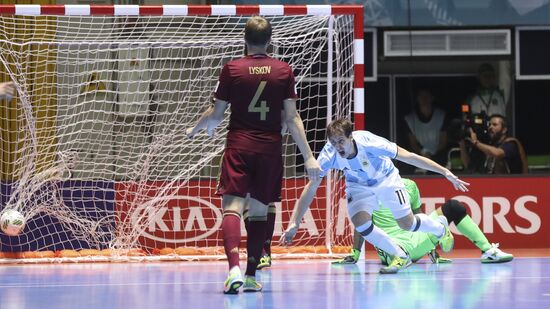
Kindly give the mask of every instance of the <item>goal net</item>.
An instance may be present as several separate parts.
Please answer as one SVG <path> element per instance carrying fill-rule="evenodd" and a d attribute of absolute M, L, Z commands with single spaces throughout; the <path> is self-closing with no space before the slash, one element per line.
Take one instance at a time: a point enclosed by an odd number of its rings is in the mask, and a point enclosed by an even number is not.
<path fill-rule="evenodd" d="M 243 27 L 249 15 L 119 16 L 40 16 L 0 15 L 0 39 L 3 80 L 16 82 L 15 98 L 5 98 L 0 107 L 0 125 L 1 209 L 17 209 L 25 216 L 27 224 L 21 235 L 9 237 L 0 233 L 0 258 L 24 257 L 135 256 L 183 257 L 212 256 L 223 257 L 221 200 L 215 193 L 219 164 L 224 147 L 228 114 L 212 139 L 203 133 L 190 140 L 185 137 L 185 129 L 196 122 L 201 113 L 207 108 L 223 64 L 244 54 Z M 271 56 L 290 63 L 296 76 L 299 99 L 297 103 L 310 145 L 316 156 L 326 142 L 325 127 L 332 118 L 353 118 L 354 74 L 354 15 L 266 15 L 273 26 Z M 295 241 L 296 247 L 274 248 L 274 254 L 309 253 L 313 255 L 347 252 L 351 243 L 351 231 L 347 217 L 340 175 L 331 173 L 324 181 Z M 282 201 L 276 204 L 275 247 L 281 233 L 286 227 L 296 200 L 307 182 L 302 157 L 288 132 L 283 136 L 285 166 Z"/>

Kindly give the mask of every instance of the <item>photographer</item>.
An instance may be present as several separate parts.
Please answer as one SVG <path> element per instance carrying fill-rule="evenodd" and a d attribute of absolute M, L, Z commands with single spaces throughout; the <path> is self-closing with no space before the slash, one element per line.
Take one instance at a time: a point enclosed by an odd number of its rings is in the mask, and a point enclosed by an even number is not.
<path fill-rule="evenodd" d="M 527 173 L 527 162 L 525 152 L 521 143 L 515 138 L 506 136 L 508 130 L 505 117 L 498 114 L 494 114 L 489 118 L 488 129 L 489 142 L 485 143 L 479 140 L 477 135 L 472 128 L 469 128 L 469 136 L 459 142 L 461 157 L 464 164 L 467 168 L 473 163 L 470 156 L 470 152 L 467 147 L 481 151 L 485 156 L 483 168 L 485 172 L 491 174 L 516 174 Z M 469 145 L 465 144 L 469 141 Z"/>

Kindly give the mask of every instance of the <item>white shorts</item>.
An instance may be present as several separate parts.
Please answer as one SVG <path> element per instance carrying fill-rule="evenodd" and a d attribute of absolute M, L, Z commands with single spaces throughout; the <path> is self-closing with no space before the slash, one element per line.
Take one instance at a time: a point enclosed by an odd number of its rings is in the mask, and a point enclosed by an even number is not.
<path fill-rule="evenodd" d="M 350 219 L 359 212 L 365 211 L 372 215 L 373 211 L 380 209 L 380 203 L 391 210 L 393 216 L 397 219 L 404 217 L 412 212 L 410 205 L 410 199 L 402 180 L 398 173 L 392 173 L 388 178 L 374 186 L 366 186 L 354 183 L 347 183 L 346 191 L 346 195 L 348 203 L 348 214 Z"/>

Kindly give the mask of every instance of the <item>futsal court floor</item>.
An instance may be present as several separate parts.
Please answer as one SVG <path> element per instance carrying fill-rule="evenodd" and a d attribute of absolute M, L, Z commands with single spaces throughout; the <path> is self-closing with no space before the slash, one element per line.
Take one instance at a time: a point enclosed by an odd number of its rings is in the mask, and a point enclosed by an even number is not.
<path fill-rule="evenodd" d="M 223 295 L 222 288 L 227 272 L 226 261 L 208 262 L 73 263 L 10 265 L 0 265 L 0 309 L 57 308 L 83 309 L 88 308 L 149 308 L 153 309 L 170 308 L 298 308 L 302 309 L 311 308 L 422 308 L 550 308 L 550 255 L 546 251 L 534 258 L 533 252 L 508 250 L 517 256 L 512 262 L 501 264 L 480 264 L 479 254 L 473 251 L 453 253 L 453 264 L 435 265 L 428 260 L 422 260 L 400 273 L 393 275 L 378 275 L 380 265 L 370 253 L 365 260 L 355 265 L 333 266 L 328 259 L 302 260 L 275 260 L 271 268 L 258 272 L 258 278 L 265 285 L 262 293 L 241 293 L 237 295 Z"/>

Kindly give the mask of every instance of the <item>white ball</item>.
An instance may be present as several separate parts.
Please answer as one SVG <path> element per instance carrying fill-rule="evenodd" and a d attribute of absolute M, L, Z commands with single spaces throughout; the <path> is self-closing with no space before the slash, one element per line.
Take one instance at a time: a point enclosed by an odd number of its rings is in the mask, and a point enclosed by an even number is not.
<path fill-rule="evenodd" d="M 7 210 L 3 211 L 0 217 L 0 229 L 7 235 L 11 236 L 15 236 L 19 234 L 23 230 L 25 226 L 25 218 L 21 213 L 17 211 L 12 209 Z"/>

